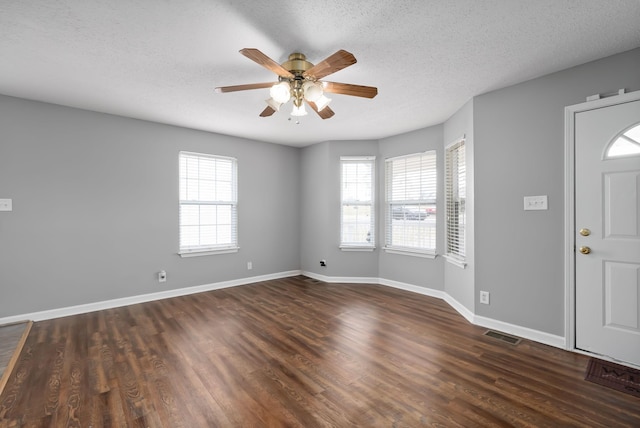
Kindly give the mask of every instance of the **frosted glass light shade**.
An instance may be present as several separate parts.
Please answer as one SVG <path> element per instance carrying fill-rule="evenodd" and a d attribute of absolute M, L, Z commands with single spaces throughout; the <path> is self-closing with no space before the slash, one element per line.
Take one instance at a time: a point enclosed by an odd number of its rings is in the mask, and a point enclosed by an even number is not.
<path fill-rule="evenodd" d="M 331 99 L 323 95 L 321 95 L 315 102 L 318 111 L 320 111 L 327 107 L 330 102 L 331 102 Z"/>
<path fill-rule="evenodd" d="M 312 102 L 316 102 L 319 98 L 323 96 L 323 89 L 321 84 L 317 82 L 307 81 L 302 86 L 304 94 L 305 100 Z"/>
<path fill-rule="evenodd" d="M 271 87 L 270 91 L 270 95 L 272 99 L 281 104 L 288 102 L 291 96 L 291 90 L 290 86 L 288 82 L 281 82 Z"/>
<path fill-rule="evenodd" d="M 307 115 L 307 113 L 304 104 L 301 104 L 299 107 L 295 105 L 293 107 L 291 114 L 293 116 L 303 116 Z"/>
<path fill-rule="evenodd" d="M 278 111 L 282 103 L 277 102 L 277 101 L 272 98 L 268 98 L 270 99 L 265 100 L 268 105 L 275 110 Z"/>

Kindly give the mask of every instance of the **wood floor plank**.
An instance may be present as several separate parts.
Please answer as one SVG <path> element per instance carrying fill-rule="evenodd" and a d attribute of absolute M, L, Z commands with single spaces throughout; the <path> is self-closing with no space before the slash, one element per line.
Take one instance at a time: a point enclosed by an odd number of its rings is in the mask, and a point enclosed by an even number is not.
<path fill-rule="evenodd" d="M 33 323 L 30 321 L 25 321 L 0 326 L 0 395 L 5 386 L 9 376 L 15 365 L 32 327 Z"/>
<path fill-rule="evenodd" d="M 588 357 L 526 340 L 514 347 L 483 335 L 485 329 L 472 325 L 441 300 L 373 284 L 329 284 L 299 276 L 34 323 L 0 398 L 0 427 L 253 427 L 409 427 L 432 426 L 455 427 L 633 427 L 640 426 L 640 403 L 638 398 L 583 380 Z"/>

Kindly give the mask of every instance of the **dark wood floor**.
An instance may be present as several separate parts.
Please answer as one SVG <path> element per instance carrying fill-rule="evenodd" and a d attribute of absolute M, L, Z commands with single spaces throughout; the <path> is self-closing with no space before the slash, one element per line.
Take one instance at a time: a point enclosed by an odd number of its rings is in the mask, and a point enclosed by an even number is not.
<path fill-rule="evenodd" d="M 410 427 L 433 426 L 451 427 L 498 426 L 548 427 L 640 427 L 640 399 L 582 380 L 589 358 L 525 340 L 515 347 L 483 335 L 484 329 L 471 325 L 441 300 L 376 285 L 325 284 L 301 276 L 35 323 L 17 364 L 0 399 L 0 426 L 5 427 L 344 427 Z"/>

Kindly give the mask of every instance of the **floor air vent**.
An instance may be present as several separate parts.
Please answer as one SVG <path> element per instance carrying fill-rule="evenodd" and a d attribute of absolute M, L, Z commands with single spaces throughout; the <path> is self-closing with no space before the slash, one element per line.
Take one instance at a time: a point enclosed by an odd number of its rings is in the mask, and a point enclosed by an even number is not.
<path fill-rule="evenodd" d="M 510 344 L 515 345 L 519 344 L 522 339 L 514 336 L 512 336 L 492 330 L 488 330 L 483 334 L 485 335 L 505 342 Z"/>

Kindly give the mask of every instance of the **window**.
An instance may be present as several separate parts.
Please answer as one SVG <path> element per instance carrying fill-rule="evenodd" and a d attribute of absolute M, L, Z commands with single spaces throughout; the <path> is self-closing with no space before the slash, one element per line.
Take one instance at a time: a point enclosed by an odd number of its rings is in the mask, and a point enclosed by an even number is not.
<path fill-rule="evenodd" d="M 436 246 L 436 186 L 437 182 L 436 163 L 436 151 L 424 152 L 386 160 L 386 222 L 385 251 L 405 253 L 426 256 L 435 256 Z"/>
<path fill-rule="evenodd" d="M 446 148 L 445 161 L 445 195 L 446 217 L 446 258 L 455 264 L 464 267 L 465 259 L 466 194 L 466 172 L 465 149 L 465 140 L 461 139 Z"/>
<path fill-rule="evenodd" d="M 606 158 L 628 157 L 640 155 L 640 124 L 634 126 L 617 136 L 609 147 L 606 154 Z"/>
<path fill-rule="evenodd" d="M 180 252 L 182 256 L 211 254 L 237 251 L 237 159 L 194 153 L 180 152 L 179 157 L 180 236 Z"/>
<path fill-rule="evenodd" d="M 341 171 L 341 249 L 373 249 L 375 245 L 374 197 L 375 157 L 340 157 Z"/>

